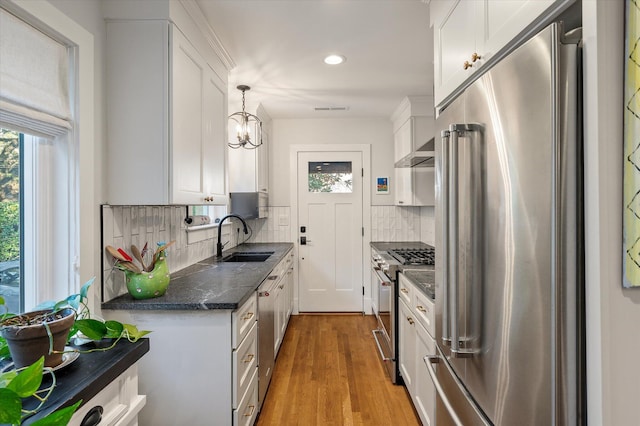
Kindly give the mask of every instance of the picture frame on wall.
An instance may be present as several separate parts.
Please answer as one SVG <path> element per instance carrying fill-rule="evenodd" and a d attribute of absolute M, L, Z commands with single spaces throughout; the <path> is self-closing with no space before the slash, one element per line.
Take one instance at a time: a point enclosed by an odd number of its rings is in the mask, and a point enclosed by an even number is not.
<path fill-rule="evenodd" d="M 640 5 L 637 1 L 625 0 L 625 26 L 624 87 L 624 127 L 623 210 L 623 288 L 640 288 Z"/>
<path fill-rule="evenodd" d="M 387 177 L 376 177 L 376 194 L 388 194 L 389 192 L 389 178 Z"/>

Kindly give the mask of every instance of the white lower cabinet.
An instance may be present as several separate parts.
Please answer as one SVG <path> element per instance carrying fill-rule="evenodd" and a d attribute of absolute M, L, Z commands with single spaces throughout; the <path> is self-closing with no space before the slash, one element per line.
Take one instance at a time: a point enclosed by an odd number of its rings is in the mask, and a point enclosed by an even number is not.
<path fill-rule="evenodd" d="M 257 348 L 257 322 L 253 320 L 253 327 L 247 336 L 238 348 L 233 351 L 233 357 L 232 361 L 233 369 L 233 408 L 238 409 L 242 404 L 245 394 L 252 393 L 250 388 L 252 379 L 256 372 L 258 363 Z"/>
<path fill-rule="evenodd" d="M 435 388 L 432 380 L 428 373 L 426 366 L 423 359 L 426 355 L 431 355 L 435 354 L 435 341 L 420 323 L 416 323 L 416 340 L 415 351 L 416 369 L 414 379 L 414 393 L 412 396 L 413 403 L 422 421 L 423 425 L 435 425 Z"/>
<path fill-rule="evenodd" d="M 415 354 L 416 352 L 416 339 L 415 320 L 410 310 L 403 300 L 399 300 L 399 316 L 398 323 L 400 344 L 399 342 L 399 368 L 406 387 L 412 397 L 415 393 L 415 384 L 416 360 Z"/>
<path fill-rule="evenodd" d="M 242 426 L 250 426 L 254 423 L 258 413 L 258 372 L 256 368 L 252 376 L 246 393 L 237 409 L 234 409 L 233 414 L 233 425 Z"/>
<path fill-rule="evenodd" d="M 435 425 L 435 388 L 424 363 L 423 358 L 427 355 L 435 355 L 435 343 L 434 339 L 427 330 L 431 328 L 433 308 L 433 302 L 400 273 L 399 275 L 399 289 L 406 289 L 399 296 L 398 324 L 399 334 L 399 369 L 415 408 L 423 425 Z"/>
<path fill-rule="evenodd" d="M 277 275 L 278 282 L 275 288 L 274 336 L 274 357 L 277 356 L 280 347 L 284 338 L 289 319 L 293 309 L 293 265 L 293 251 L 290 251 L 282 261 L 277 265 L 272 274 Z"/>
<path fill-rule="evenodd" d="M 83 421 L 88 414 L 102 408 L 100 424 L 114 426 L 132 426 L 138 424 L 138 414 L 145 405 L 147 396 L 138 394 L 138 374 L 137 365 L 135 363 L 76 411 L 69 423 L 70 426 L 77 426 L 82 425 Z"/>
<path fill-rule="evenodd" d="M 151 350 L 138 363 L 140 391 L 147 396 L 146 408 L 139 413 L 139 425 L 252 425 L 258 413 L 257 334 L 257 296 L 255 291 L 248 300 L 235 310 L 103 310 L 103 316 L 123 322 L 136 324 L 139 329 L 152 330 L 150 337 Z M 105 423 L 125 426 L 129 423 Z"/>

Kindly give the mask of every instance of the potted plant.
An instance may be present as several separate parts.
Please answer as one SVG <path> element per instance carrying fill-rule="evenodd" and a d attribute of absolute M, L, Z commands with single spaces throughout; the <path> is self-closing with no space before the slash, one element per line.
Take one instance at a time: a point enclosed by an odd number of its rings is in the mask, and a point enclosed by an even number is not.
<path fill-rule="evenodd" d="M 71 295 L 59 302 L 46 302 L 38 306 L 34 312 L 17 315 L 8 313 L 3 299 L 0 297 L 0 305 L 5 306 L 5 312 L 0 318 L 0 360 L 10 356 L 13 360 L 17 369 L 30 365 L 43 356 L 45 367 L 54 367 L 62 363 L 62 356 L 65 352 L 65 346 L 73 337 L 80 336 L 87 341 L 101 341 L 105 339 L 113 339 L 109 346 L 83 350 L 71 349 L 72 352 L 84 353 L 108 350 L 115 346 L 120 339 L 125 338 L 133 343 L 150 332 L 140 331 L 134 325 L 121 323 L 117 321 L 107 321 L 91 318 L 90 311 L 87 302 L 87 293 L 95 278 L 95 276 L 82 286 L 80 293 Z"/>
<path fill-rule="evenodd" d="M 92 318 L 87 302 L 87 293 L 95 278 L 92 278 L 82 286 L 79 293 L 71 295 L 59 302 L 46 302 L 36 307 L 36 312 L 19 315 L 9 313 L 3 298 L 0 296 L 0 306 L 4 306 L 4 312 L 0 317 L 0 361 L 12 357 L 15 368 L 0 374 L 0 424 L 20 424 L 25 418 L 34 414 L 43 406 L 56 385 L 52 367 L 58 366 L 55 355 L 61 356 L 70 351 L 76 353 L 85 353 L 110 350 L 123 338 L 134 342 L 151 332 L 138 330 L 135 325 Z M 33 426 L 56 425 L 66 425 L 81 401 L 72 406 L 61 409 L 35 422 Z M 37 353 L 19 354 L 24 346 L 15 344 L 15 336 L 29 335 L 31 326 L 45 331 L 38 337 L 46 344 L 28 349 Z M 83 349 L 64 347 L 74 337 L 81 337 L 84 342 L 92 341 L 96 342 L 111 339 L 106 346 L 94 347 Z M 40 402 L 34 410 L 22 410 L 22 399 L 34 396 Z M 52 383 L 48 388 L 40 389 L 44 371 L 52 375 Z M 64 332 L 58 330 L 58 321 L 66 323 L 71 322 L 63 327 Z M 63 336 L 61 346 L 56 340 L 58 334 Z M 47 367 L 46 358 L 54 359 Z M 35 356 L 35 362 L 27 362 Z"/>

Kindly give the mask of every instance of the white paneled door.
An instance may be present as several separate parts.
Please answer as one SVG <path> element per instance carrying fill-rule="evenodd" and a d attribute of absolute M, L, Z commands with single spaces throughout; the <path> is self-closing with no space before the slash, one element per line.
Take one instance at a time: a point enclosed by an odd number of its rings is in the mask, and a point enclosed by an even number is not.
<path fill-rule="evenodd" d="M 298 223 L 299 265 L 299 312 L 361 312 L 363 308 L 362 244 L 363 234 L 363 205 L 362 152 L 298 152 Z"/>

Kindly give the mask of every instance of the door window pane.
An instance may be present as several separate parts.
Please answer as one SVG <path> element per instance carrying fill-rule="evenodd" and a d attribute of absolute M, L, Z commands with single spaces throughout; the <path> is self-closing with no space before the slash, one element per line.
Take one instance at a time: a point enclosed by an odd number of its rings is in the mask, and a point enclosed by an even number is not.
<path fill-rule="evenodd" d="M 22 312 L 20 277 L 21 273 L 20 262 L 21 245 L 20 230 L 20 221 L 21 217 L 20 198 L 21 184 L 20 180 L 21 146 L 21 134 L 15 131 L 0 128 L 0 294 L 4 299 L 10 312 L 17 313 Z"/>
<path fill-rule="evenodd" d="M 309 162 L 308 179 L 308 184 L 309 192 L 317 193 L 321 192 L 332 193 L 351 193 L 353 190 L 352 162 Z"/>

